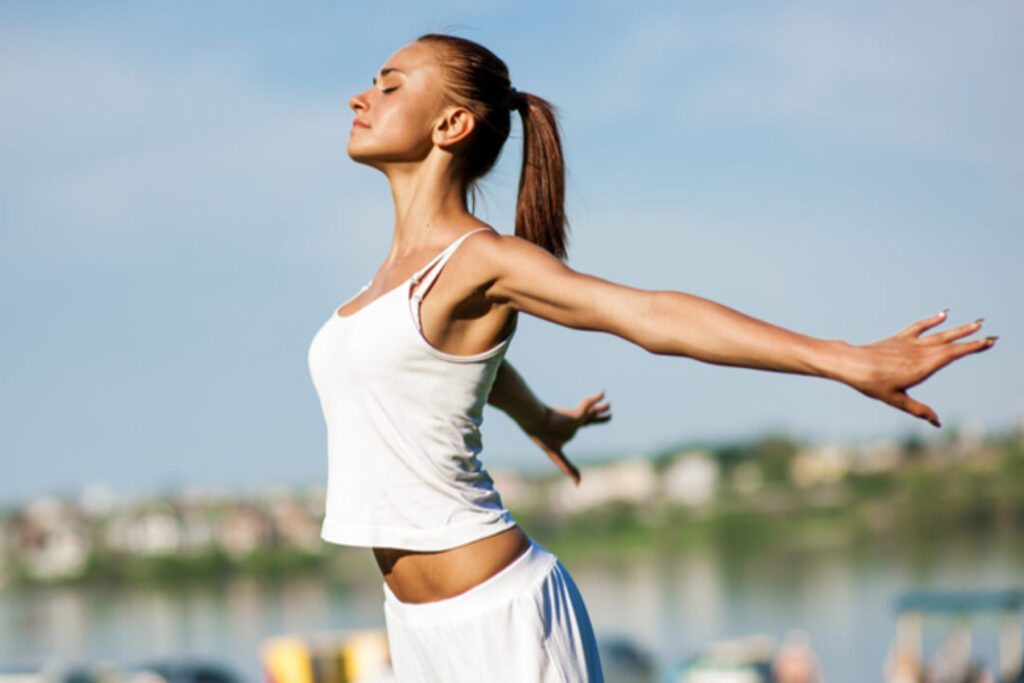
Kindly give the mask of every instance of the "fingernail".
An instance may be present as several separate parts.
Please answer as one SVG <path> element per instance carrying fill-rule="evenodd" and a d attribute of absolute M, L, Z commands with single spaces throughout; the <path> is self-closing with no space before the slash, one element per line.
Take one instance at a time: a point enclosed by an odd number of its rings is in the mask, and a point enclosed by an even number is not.
<path fill-rule="evenodd" d="M 938 316 L 942 317 L 946 316 L 948 312 L 951 309 L 947 308 L 939 312 Z"/>
<path fill-rule="evenodd" d="M 986 341 L 987 346 L 992 346 L 999 337 L 997 336 L 990 336 L 985 338 L 985 343 Z"/>
<path fill-rule="evenodd" d="M 984 319 L 985 318 L 980 318 L 975 321 L 974 322 L 975 325 L 979 325 L 979 326 L 983 323 Z"/>

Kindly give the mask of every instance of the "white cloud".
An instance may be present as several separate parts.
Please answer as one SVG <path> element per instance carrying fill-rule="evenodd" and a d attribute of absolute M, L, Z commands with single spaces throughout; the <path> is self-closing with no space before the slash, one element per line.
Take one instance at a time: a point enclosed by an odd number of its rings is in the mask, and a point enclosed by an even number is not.
<path fill-rule="evenodd" d="M 758 57 L 770 66 L 765 72 L 752 73 L 745 65 L 729 74 L 716 86 L 718 101 L 740 105 L 751 115 L 780 117 L 830 134 L 875 145 L 916 148 L 1019 175 L 1022 171 L 1019 150 L 1024 140 L 1024 94 L 1012 85 L 1024 61 L 1019 35 L 1024 27 L 1024 5 L 1006 2 L 997 8 L 957 2 L 877 3 L 835 7 L 811 3 L 789 7 L 765 26 L 756 46 Z"/>
<path fill-rule="evenodd" d="M 585 58 L 566 88 L 562 71 L 551 73 L 549 88 L 565 95 L 573 111 L 586 111 L 586 122 L 607 128 L 612 123 L 642 125 L 649 136 L 668 124 L 721 133 L 728 125 L 798 128 L 801 136 L 890 151 L 917 151 L 1007 174 L 1010 179 L 1024 177 L 1020 151 L 1024 146 L 1024 92 L 1016 85 L 1024 60 L 1024 5 L 1007 1 L 982 5 L 943 0 L 936 2 L 791 3 L 772 7 L 746 7 L 741 18 L 734 7 L 720 6 L 716 9 L 670 8 L 637 16 L 633 23 L 624 23 L 603 53 Z"/>

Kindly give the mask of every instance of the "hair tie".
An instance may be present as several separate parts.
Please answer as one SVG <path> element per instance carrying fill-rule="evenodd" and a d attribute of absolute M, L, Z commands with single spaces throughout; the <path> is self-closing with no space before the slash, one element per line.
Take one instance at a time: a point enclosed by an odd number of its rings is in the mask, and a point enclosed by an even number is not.
<path fill-rule="evenodd" d="M 521 100 L 519 91 L 514 87 L 510 85 L 509 88 L 509 98 L 508 100 L 510 109 L 518 109 L 518 105 Z"/>

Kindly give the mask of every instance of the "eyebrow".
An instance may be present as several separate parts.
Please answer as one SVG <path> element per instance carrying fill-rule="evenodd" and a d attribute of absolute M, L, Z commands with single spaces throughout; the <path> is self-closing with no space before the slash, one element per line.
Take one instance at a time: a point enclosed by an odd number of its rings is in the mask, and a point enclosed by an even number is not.
<path fill-rule="evenodd" d="M 395 68 L 384 68 L 380 70 L 379 75 L 380 77 L 384 77 L 390 73 L 395 72 L 400 73 L 404 75 L 404 72 L 399 69 Z M 377 76 L 374 76 L 372 81 L 375 86 L 377 82 Z"/>

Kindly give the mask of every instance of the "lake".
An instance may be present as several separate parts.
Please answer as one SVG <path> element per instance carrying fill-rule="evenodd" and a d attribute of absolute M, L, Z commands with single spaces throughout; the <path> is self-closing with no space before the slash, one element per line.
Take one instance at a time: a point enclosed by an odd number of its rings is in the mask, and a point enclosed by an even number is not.
<path fill-rule="evenodd" d="M 845 547 L 826 547 L 794 553 L 735 553 L 710 548 L 679 554 L 647 549 L 625 557 L 564 559 L 585 597 L 598 637 L 627 636 L 665 667 L 719 638 L 765 633 L 780 638 L 794 628 L 808 632 L 830 683 L 861 683 L 882 678 L 882 665 L 896 628 L 892 602 L 902 591 L 924 589 L 1003 588 L 1024 586 L 1024 561 L 1019 550 L 992 543 L 933 548 L 927 555 L 896 549 L 855 552 Z M 260 681 L 259 644 L 265 637 L 283 633 L 383 626 L 381 588 L 368 552 L 363 563 L 347 563 L 349 575 L 333 581 L 303 577 L 273 582 L 239 578 L 213 585 L 166 587 L 38 587 L 0 592 L 0 668 L 53 657 L 74 662 L 102 660 L 125 664 L 169 656 L 188 655 L 224 663 L 251 681 Z M 975 630 L 974 653 L 983 660 L 994 663 L 997 649 L 994 629 L 983 624 Z M 945 630 L 941 621 L 926 628 L 926 653 L 932 651 Z"/>

